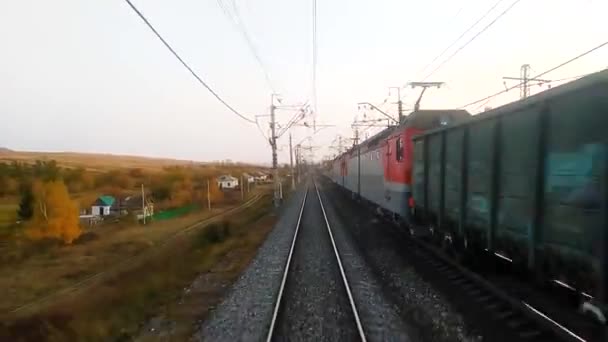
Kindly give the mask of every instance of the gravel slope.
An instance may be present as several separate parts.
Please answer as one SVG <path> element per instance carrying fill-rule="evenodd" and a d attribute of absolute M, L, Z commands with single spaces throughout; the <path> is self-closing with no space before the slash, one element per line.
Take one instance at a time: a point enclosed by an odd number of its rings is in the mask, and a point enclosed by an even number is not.
<path fill-rule="evenodd" d="M 210 318 L 204 322 L 197 333 L 193 336 L 193 340 L 218 341 L 260 341 L 265 339 L 273 311 L 275 298 L 279 288 L 285 263 L 293 235 L 304 193 L 303 188 L 291 196 L 279 213 L 280 217 L 273 230 L 260 248 L 252 263 L 236 282 L 220 306 L 210 314 Z"/>
<path fill-rule="evenodd" d="M 336 186 L 325 180 L 321 182 L 321 190 L 328 217 L 331 223 L 337 227 L 336 235 L 341 234 L 339 241 L 351 241 L 353 253 L 361 255 L 372 274 L 371 279 L 375 278 L 381 283 L 382 291 L 402 320 L 417 328 L 417 334 L 423 341 L 480 341 L 481 337 L 467 331 L 462 316 L 456 312 L 442 295 L 423 280 L 399 253 L 400 247 L 394 238 L 392 228 L 377 219 L 367 210 L 362 209 L 360 205 L 346 197 L 342 192 L 338 191 Z M 340 225 L 334 222 L 340 222 L 343 229 L 339 229 Z M 348 247 L 340 247 L 346 252 Z M 353 256 L 349 260 L 357 260 Z M 358 272 L 348 272 L 353 275 Z M 358 274 L 365 274 L 361 270 Z"/>
<path fill-rule="evenodd" d="M 354 316 L 344 286 L 322 214 L 321 207 L 314 188 L 310 187 L 306 202 L 290 268 L 275 330 L 275 341 L 291 340 L 296 341 L 355 341 L 359 339 Z"/>

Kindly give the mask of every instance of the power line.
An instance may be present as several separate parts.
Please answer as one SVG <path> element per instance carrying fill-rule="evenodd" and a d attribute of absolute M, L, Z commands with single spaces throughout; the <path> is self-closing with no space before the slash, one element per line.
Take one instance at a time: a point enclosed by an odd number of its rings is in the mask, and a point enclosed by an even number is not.
<path fill-rule="evenodd" d="M 242 119 L 250 123 L 256 124 L 256 121 L 249 118 L 241 114 L 216 93 L 208 84 L 199 77 L 196 73 L 177 53 L 158 32 L 151 24 L 141 12 L 136 8 L 130 0 L 124 0 L 132 9 L 144 22 L 148 27 L 165 46 L 181 63 L 211 94 L 227 108 L 233 113 Z"/>
<path fill-rule="evenodd" d="M 483 16 L 482 16 L 475 22 L 470 26 L 456 39 L 429 63 L 422 69 L 421 68 L 420 72 L 424 71 L 432 65 L 436 61 L 440 58 L 448 51 L 459 41 L 476 26 L 492 12 L 498 5 L 505 0 L 498 0 L 491 8 L 487 10 Z M 463 9 L 461 8 L 458 13 Z"/>
<path fill-rule="evenodd" d="M 264 132 L 257 119 L 257 117 L 255 123 L 255 124 L 261 134 L 265 139 L 265 140 L 268 144 L 270 141 L 268 136 Z"/>
<path fill-rule="evenodd" d="M 303 118 L 305 114 L 304 110 L 308 105 L 307 101 L 299 108 L 296 111 L 285 126 L 277 135 L 277 138 L 281 136 L 291 128 L 294 124 L 298 122 Z"/>
<path fill-rule="evenodd" d="M 317 91 L 316 86 L 317 52 L 317 4 L 316 0 L 313 0 L 313 8 L 312 19 L 313 23 L 312 28 L 312 65 L 312 101 L 314 113 L 315 117 L 317 114 Z"/>
<path fill-rule="evenodd" d="M 579 59 L 607 45 L 608 45 L 608 41 L 603 43 L 574 57 L 558 65 L 535 76 L 532 78 L 538 78 L 543 76 L 558 69 Z M 472 102 L 462 106 L 459 108 L 464 108 L 487 100 L 502 94 L 510 90 L 520 86 L 524 83 L 520 81 L 520 83 L 514 86 L 507 88 L 506 89 L 489 96 L 483 98 Z"/>
<path fill-rule="evenodd" d="M 448 62 L 457 54 L 476 39 L 483 33 L 488 29 L 502 17 L 512 9 L 515 5 L 522 0 L 516 0 L 507 8 L 501 13 L 492 21 L 463 45 L 459 48 L 440 64 L 423 79 L 426 80 L 436 72 L 444 65 Z"/>
<path fill-rule="evenodd" d="M 245 41 L 251 53 L 264 74 L 265 80 L 272 93 L 276 93 L 269 75 L 268 69 L 259 54 L 257 47 L 248 31 L 247 27 L 241 17 L 240 12 L 236 3 L 234 0 L 231 0 L 232 11 L 224 4 L 223 0 L 216 0 L 217 4 L 221 8 L 228 20 L 232 22 L 232 23 L 240 33 Z"/>
<path fill-rule="evenodd" d="M 588 73 L 586 74 L 580 75 L 568 77 L 559 79 L 551 80 L 551 82 L 558 82 L 572 80 L 584 77 L 590 75 L 590 73 Z"/>

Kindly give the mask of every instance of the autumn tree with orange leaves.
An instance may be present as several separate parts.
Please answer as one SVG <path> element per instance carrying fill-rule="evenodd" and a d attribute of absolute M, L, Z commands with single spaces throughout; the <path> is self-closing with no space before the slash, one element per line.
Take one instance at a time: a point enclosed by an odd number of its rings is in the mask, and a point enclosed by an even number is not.
<path fill-rule="evenodd" d="M 44 183 L 40 181 L 35 181 L 32 188 L 34 196 L 33 211 L 33 217 L 26 232 L 27 236 L 33 239 L 41 239 L 48 238 L 61 240 L 67 244 L 71 244 L 81 233 L 77 208 L 75 202 L 70 199 L 67 189 L 63 181 L 53 181 Z"/>

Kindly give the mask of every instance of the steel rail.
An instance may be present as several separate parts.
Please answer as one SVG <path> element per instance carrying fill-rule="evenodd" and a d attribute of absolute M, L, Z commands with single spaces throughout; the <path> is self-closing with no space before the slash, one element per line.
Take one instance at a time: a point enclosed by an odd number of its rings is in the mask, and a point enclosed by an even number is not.
<path fill-rule="evenodd" d="M 313 182 L 322 211 L 326 226 L 333 248 L 338 264 L 339 268 L 342 278 L 345 289 L 347 293 L 352 311 L 354 316 L 358 331 L 361 341 L 365 342 L 367 341 L 365 335 L 355 302 L 354 301 L 348 282 L 335 241 L 333 235 L 320 194 L 317 185 Z"/>
<path fill-rule="evenodd" d="M 272 318 L 270 326 L 268 332 L 266 340 L 267 342 L 271 341 L 273 336 L 274 330 L 278 316 L 279 309 L 281 304 L 284 290 L 288 274 L 290 267 L 294 249 L 298 234 L 302 216 L 307 197 L 308 190 L 306 190 L 299 213 L 295 231 L 292 241 L 290 249 L 285 266 L 285 268 L 274 309 Z"/>

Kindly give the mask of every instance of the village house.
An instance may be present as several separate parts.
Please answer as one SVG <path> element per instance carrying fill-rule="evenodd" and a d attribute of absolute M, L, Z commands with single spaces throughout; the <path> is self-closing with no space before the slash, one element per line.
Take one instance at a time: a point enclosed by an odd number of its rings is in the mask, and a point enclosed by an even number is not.
<path fill-rule="evenodd" d="M 147 195 L 146 200 L 143 204 L 141 195 L 129 196 L 118 200 L 114 197 L 109 195 L 102 195 L 91 205 L 91 216 L 122 216 L 131 213 L 135 213 L 140 219 L 143 218 L 144 212 L 146 217 L 152 216 L 154 213 L 154 204 Z"/>
<path fill-rule="evenodd" d="M 118 210 L 121 215 L 126 215 L 132 213 L 136 215 L 138 219 L 143 219 L 144 215 L 147 217 L 154 215 L 154 204 L 149 195 L 146 195 L 144 203 L 141 195 L 134 195 L 132 196 L 128 196 L 123 199 L 119 201 Z"/>
<path fill-rule="evenodd" d="M 91 215 L 96 216 L 107 216 L 111 214 L 112 208 L 115 204 L 116 200 L 113 196 L 105 195 L 101 195 L 103 196 L 98 197 L 91 207 Z"/>
<path fill-rule="evenodd" d="M 268 181 L 269 180 L 269 176 L 266 174 L 262 172 L 256 172 L 255 177 L 255 181 L 259 183 L 263 183 Z"/>
<path fill-rule="evenodd" d="M 233 189 L 238 188 L 239 184 L 239 180 L 236 178 L 230 175 L 222 175 L 217 179 L 218 187 L 221 189 Z"/>
<path fill-rule="evenodd" d="M 246 173 L 245 174 L 244 172 L 243 177 L 245 181 L 245 182 L 250 183 L 254 183 L 255 181 L 255 177 Z"/>

